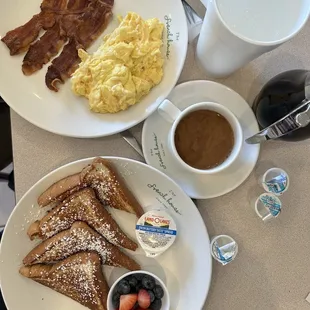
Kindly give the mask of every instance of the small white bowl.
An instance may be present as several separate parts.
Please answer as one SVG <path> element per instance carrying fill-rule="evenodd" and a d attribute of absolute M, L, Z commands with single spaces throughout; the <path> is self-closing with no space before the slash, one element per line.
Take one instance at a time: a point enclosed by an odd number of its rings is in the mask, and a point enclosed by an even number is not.
<path fill-rule="evenodd" d="M 152 273 L 146 271 L 138 270 L 140 271 L 135 271 L 129 272 L 117 279 L 110 289 L 108 296 L 107 303 L 107 309 L 110 310 L 117 310 L 113 307 L 112 302 L 112 298 L 113 292 L 116 286 L 119 282 L 121 280 L 130 275 L 137 274 L 145 274 L 151 276 L 155 279 L 156 283 L 162 287 L 164 291 L 164 296 L 162 299 L 162 305 L 161 310 L 169 310 L 170 308 L 170 299 L 168 291 L 166 286 L 161 279 Z"/>

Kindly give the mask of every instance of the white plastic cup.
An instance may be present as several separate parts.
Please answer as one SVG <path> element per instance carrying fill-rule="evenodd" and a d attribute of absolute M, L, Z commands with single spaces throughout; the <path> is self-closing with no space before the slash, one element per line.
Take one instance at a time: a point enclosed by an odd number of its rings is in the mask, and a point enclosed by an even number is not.
<path fill-rule="evenodd" d="M 265 222 L 275 218 L 278 217 L 282 209 L 282 203 L 278 197 L 270 193 L 262 193 L 257 199 L 255 203 L 255 211 L 258 216 L 261 220 Z M 273 213 L 271 209 L 272 208 L 272 204 L 276 204 L 280 207 L 276 209 L 275 210 L 277 214 L 275 216 Z M 269 200 L 273 203 L 269 205 L 263 203 L 264 198 L 270 199 Z"/>
<path fill-rule="evenodd" d="M 214 259 L 222 264 L 222 265 L 226 265 L 234 260 L 237 255 L 238 251 L 238 245 L 236 241 L 231 237 L 227 235 L 220 235 L 213 237 L 210 243 L 211 250 L 211 254 Z M 225 252 L 229 252 L 226 255 L 229 254 L 227 258 L 225 256 Z M 220 257 L 218 251 L 222 251 L 221 255 Z"/>
<path fill-rule="evenodd" d="M 288 190 L 289 186 L 289 177 L 287 173 L 287 172 L 282 169 L 278 168 L 271 168 L 266 171 L 260 179 L 260 184 L 266 192 L 271 193 L 277 196 L 279 196 L 281 195 Z M 280 176 L 281 176 L 285 178 L 286 179 L 286 183 L 285 188 L 279 191 L 272 190 L 270 187 L 271 183 L 272 180 Z"/>
<path fill-rule="evenodd" d="M 214 77 L 223 77 L 231 74 L 259 56 L 274 49 L 294 36 L 300 31 L 305 24 L 309 16 L 310 10 L 310 0 L 201 0 L 207 9 L 201 30 L 197 46 L 197 59 L 202 68 L 210 75 Z"/>

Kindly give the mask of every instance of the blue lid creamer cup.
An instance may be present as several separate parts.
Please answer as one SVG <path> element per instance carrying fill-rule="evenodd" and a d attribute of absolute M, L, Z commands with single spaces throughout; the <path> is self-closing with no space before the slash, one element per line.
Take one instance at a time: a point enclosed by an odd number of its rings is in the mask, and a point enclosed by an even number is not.
<path fill-rule="evenodd" d="M 257 199 L 255 203 L 255 210 L 258 216 L 264 221 L 265 221 L 278 217 L 282 209 L 282 204 L 279 198 L 273 194 L 269 193 L 265 193 L 260 195 Z"/>
<path fill-rule="evenodd" d="M 283 169 L 277 168 L 272 168 L 268 170 L 267 170 L 263 176 L 262 179 L 262 185 L 266 192 L 271 193 L 278 196 L 282 195 L 288 189 L 289 185 L 289 177 L 287 173 Z"/>
<path fill-rule="evenodd" d="M 212 238 L 211 243 L 211 251 L 212 257 L 223 265 L 226 265 L 234 260 L 238 252 L 238 245 L 236 241 L 231 237 L 227 235 L 219 235 Z"/>
<path fill-rule="evenodd" d="M 160 255 L 168 249 L 174 242 L 177 234 L 177 230 L 175 222 L 171 216 L 167 212 L 160 210 L 152 210 L 142 215 L 138 221 L 136 227 L 136 233 L 137 239 L 139 243 L 145 252 L 147 257 L 155 257 Z"/>

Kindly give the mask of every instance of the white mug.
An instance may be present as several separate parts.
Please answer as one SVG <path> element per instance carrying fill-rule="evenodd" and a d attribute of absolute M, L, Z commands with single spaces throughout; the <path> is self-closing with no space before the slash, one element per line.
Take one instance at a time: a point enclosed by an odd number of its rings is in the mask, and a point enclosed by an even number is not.
<path fill-rule="evenodd" d="M 212 174 L 217 173 L 225 169 L 231 165 L 237 158 L 241 150 L 243 142 L 243 134 L 241 126 L 238 120 L 234 114 L 228 109 L 222 105 L 217 103 L 209 102 L 203 102 L 194 104 L 182 111 L 177 108 L 173 103 L 166 99 L 160 105 L 157 110 L 160 116 L 162 116 L 168 122 L 172 123 L 172 126 L 168 135 L 168 147 L 170 151 L 174 156 L 182 167 L 188 171 L 200 174 Z M 198 110 L 207 110 L 214 111 L 222 115 L 229 123 L 233 131 L 234 137 L 234 145 L 232 150 L 230 154 L 226 160 L 222 163 L 214 168 L 206 169 L 198 169 L 191 166 L 184 162 L 178 153 L 175 144 L 175 132 L 178 125 L 181 120 L 188 114 Z"/>
<path fill-rule="evenodd" d="M 305 24 L 309 16 L 310 10 L 310 0 L 201 0 L 207 8 L 197 45 L 196 55 L 198 62 L 205 71 L 210 75 L 214 77 L 223 77 L 231 74 L 254 59 L 263 54 L 274 49 L 294 36 L 300 31 Z"/>

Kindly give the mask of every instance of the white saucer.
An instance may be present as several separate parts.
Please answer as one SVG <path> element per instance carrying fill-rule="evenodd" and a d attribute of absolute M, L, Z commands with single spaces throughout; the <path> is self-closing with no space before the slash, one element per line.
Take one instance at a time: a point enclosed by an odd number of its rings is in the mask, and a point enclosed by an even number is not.
<path fill-rule="evenodd" d="M 217 197 L 225 194 L 235 189 L 245 181 L 255 167 L 259 154 L 260 144 L 249 145 L 244 142 L 239 156 L 235 163 L 225 170 L 217 174 L 211 175 L 197 175 L 183 169 L 170 152 L 167 147 L 168 133 L 172 125 L 164 120 L 156 111 L 145 121 L 142 136 L 142 143 L 144 155 L 147 163 L 163 172 L 175 180 L 190 197 L 197 199 L 204 199 Z M 231 89 L 223 85 L 210 81 L 192 81 L 178 85 L 173 90 L 167 98 L 182 110 L 195 103 L 206 101 L 212 101 L 223 105 L 229 108 L 239 120 L 243 130 L 244 139 L 258 132 L 259 128 L 255 117 L 249 105 L 241 96 Z"/>

